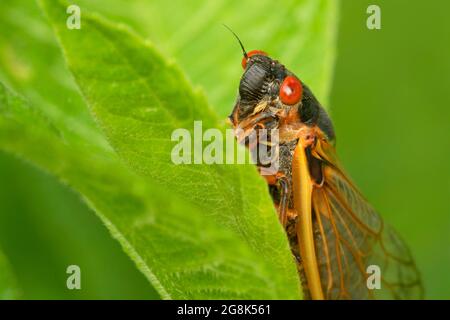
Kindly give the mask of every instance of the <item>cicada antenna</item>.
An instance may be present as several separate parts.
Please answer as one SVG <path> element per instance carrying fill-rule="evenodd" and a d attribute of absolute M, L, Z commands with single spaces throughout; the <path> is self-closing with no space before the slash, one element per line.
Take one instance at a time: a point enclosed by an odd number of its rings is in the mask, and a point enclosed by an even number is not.
<path fill-rule="evenodd" d="M 225 24 L 222 25 L 229 30 L 234 36 L 238 41 L 243 52 L 244 57 L 247 59 L 248 59 L 248 56 L 246 51 L 240 39 L 234 31 L 229 27 Z"/>

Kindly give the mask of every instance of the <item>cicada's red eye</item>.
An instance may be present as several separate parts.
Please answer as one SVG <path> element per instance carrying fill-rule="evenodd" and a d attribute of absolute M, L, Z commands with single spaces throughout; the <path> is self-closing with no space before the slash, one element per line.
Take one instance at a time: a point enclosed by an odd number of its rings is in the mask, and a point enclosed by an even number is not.
<path fill-rule="evenodd" d="M 302 96 L 302 94 L 303 88 L 301 83 L 300 80 L 293 76 L 287 76 L 282 83 L 280 87 L 279 96 L 281 101 L 285 104 L 289 105 L 293 105 L 299 102 Z"/>
<path fill-rule="evenodd" d="M 267 53 L 263 52 L 265 51 L 257 50 L 253 50 L 247 53 L 247 57 L 244 56 L 242 60 L 241 64 L 244 70 L 246 68 L 247 62 L 250 57 L 254 55 L 263 55 L 267 56 Z"/>

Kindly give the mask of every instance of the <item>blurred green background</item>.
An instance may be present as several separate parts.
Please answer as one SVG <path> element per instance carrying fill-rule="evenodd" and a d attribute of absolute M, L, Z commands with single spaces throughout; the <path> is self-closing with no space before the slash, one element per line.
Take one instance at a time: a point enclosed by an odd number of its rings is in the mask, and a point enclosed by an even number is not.
<path fill-rule="evenodd" d="M 450 2 L 433 0 L 429 1 L 345 1 L 341 2 L 340 28 L 338 42 L 338 55 L 333 86 L 330 111 L 337 131 L 337 150 L 343 164 L 350 175 L 374 207 L 402 234 L 412 250 L 424 279 L 427 298 L 450 299 L 450 206 L 448 200 L 450 193 L 450 140 L 449 134 L 450 106 L 450 27 L 447 16 L 450 11 Z M 368 30 L 365 26 L 365 10 L 369 4 L 379 4 L 382 11 L 382 30 Z"/>
<path fill-rule="evenodd" d="M 448 89 L 450 85 L 450 28 L 445 17 L 450 11 L 450 3 L 436 0 L 426 2 L 402 0 L 370 1 L 342 0 L 340 6 L 338 53 L 329 109 L 336 128 L 338 153 L 344 166 L 368 199 L 403 236 L 411 248 L 424 278 L 427 298 L 450 298 L 450 277 L 447 273 L 450 268 L 450 206 L 447 199 L 450 192 L 450 178 L 448 165 L 450 161 L 448 125 L 450 118 Z M 9 259 L 23 293 L 22 298 L 87 298 L 158 298 L 154 291 L 96 217 L 77 195 L 49 175 L 10 155 L 0 153 L 0 247 Z M 70 264 L 79 264 L 83 271 L 82 291 L 68 291 L 65 286 L 65 268 Z M 382 30 L 368 30 L 366 26 L 366 9 L 369 4 L 379 4 L 382 11 Z M 226 84 L 234 92 L 233 84 Z"/>

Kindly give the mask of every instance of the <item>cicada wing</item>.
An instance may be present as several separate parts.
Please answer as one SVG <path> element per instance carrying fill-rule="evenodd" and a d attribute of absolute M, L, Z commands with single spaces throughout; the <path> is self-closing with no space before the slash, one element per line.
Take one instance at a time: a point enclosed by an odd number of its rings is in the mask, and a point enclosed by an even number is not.
<path fill-rule="evenodd" d="M 314 187 L 312 195 L 312 206 L 315 219 L 315 244 L 322 287 L 326 299 L 418 299 L 424 297 L 419 273 L 408 248 L 392 228 L 384 224 L 380 216 L 369 204 L 349 180 L 337 164 L 333 146 L 322 142 L 314 151 L 316 155 L 324 160 L 323 172 L 324 180 L 323 185 Z"/>

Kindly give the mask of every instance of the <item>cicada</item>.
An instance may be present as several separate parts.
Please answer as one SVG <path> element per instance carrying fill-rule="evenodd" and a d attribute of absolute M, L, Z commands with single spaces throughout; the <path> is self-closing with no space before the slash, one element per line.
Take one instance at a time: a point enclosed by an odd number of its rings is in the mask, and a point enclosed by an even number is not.
<path fill-rule="evenodd" d="M 267 181 L 281 224 L 285 228 L 298 268 L 305 297 L 311 299 L 419 299 L 424 295 L 419 273 L 409 250 L 398 234 L 386 224 L 358 190 L 344 171 L 336 156 L 335 147 L 335 134 L 331 120 L 324 109 L 308 87 L 295 74 L 261 50 L 254 50 L 247 53 L 239 39 L 243 53 L 242 66 L 244 70 L 240 83 L 238 96 L 233 110 L 229 118 L 238 135 L 238 140 L 244 142 L 250 133 L 263 129 L 278 130 L 277 155 L 278 169 L 270 174 L 265 173 L 265 166 L 257 163 L 259 170 Z M 258 148 L 259 141 L 255 144 L 247 144 L 249 149 Z"/>

